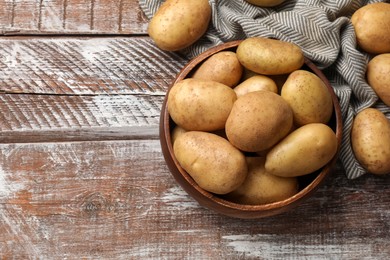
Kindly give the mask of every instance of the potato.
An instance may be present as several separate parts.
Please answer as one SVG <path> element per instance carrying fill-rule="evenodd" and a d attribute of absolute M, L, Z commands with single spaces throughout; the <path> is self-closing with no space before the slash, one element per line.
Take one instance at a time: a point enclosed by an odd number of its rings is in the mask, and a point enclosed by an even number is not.
<path fill-rule="evenodd" d="M 369 53 L 378 54 L 390 52 L 390 3 L 374 3 L 363 6 L 359 9 L 352 15 L 351 19 L 351 23 L 353 24 L 356 35 L 357 41 L 358 46 L 363 50 Z"/>
<path fill-rule="evenodd" d="M 234 90 L 227 86 L 218 82 L 188 78 L 174 84 L 168 94 L 167 106 L 169 114 L 175 123 L 186 130 L 213 131 L 219 130 L 225 128 L 225 123 L 231 111 L 233 104 L 237 98 Z"/>
<path fill-rule="evenodd" d="M 265 157 L 247 157 L 248 172 L 247 177 L 242 185 L 232 192 L 227 195 L 227 199 L 237 203 L 244 204 L 255 205 L 271 203 L 284 200 L 294 195 L 298 192 L 298 182 L 296 177 L 281 177 L 270 174 L 264 169 Z"/>
<path fill-rule="evenodd" d="M 148 27 L 148 34 L 154 41 L 157 46 L 163 50 L 170 51 L 177 51 L 186 48 L 198 40 L 206 32 L 211 16 L 211 8 L 207 0 L 166 0 L 160 7 L 150 21 Z"/>
<path fill-rule="evenodd" d="M 256 37 L 252 37 L 244 40 L 239 44 L 236 51 L 238 59 L 244 67 L 259 74 L 268 75 L 274 75 L 287 74 L 300 68 L 304 63 L 304 56 L 302 50 L 295 44 L 278 40 Z"/>
<path fill-rule="evenodd" d="M 173 145 L 175 141 L 178 137 L 179 136 L 184 133 L 187 132 L 186 130 L 177 125 L 176 125 L 172 131 L 171 134 L 171 141 Z"/>
<path fill-rule="evenodd" d="M 388 106 L 390 106 L 390 52 L 385 54 L 380 54 L 376 56 L 368 63 L 367 68 L 366 74 L 368 83 L 373 89 L 381 100 Z"/>
<path fill-rule="evenodd" d="M 276 6 L 284 2 L 286 0 L 244 0 L 247 2 L 254 5 L 262 7 L 271 7 Z"/>
<path fill-rule="evenodd" d="M 308 174 L 318 170 L 330 161 L 335 155 L 338 148 L 338 144 L 336 136 L 332 129 L 327 125 L 320 123 L 312 123 L 303 126 L 294 131 L 272 148 L 266 156 L 265 168 L 268 173 L 283 177 L 294 177 Z"/>
<path fill-rule="evenodd" d="M 260 75 L 256 75 L 258 76 L 253 76 L 249 78 L 242 82 L 233 89 L 236 93 L 237 97 L 243 96 L 244 95 L 250 92 L 261 90 L 265 90 L 270 91 L 276 93 L 278 92 L 278 88 L 275 82 L 270 78 L 266 76 Z"/>
<path fill-rule="evenodd" d="M 244 181 L 247 175 L 247 166 L 244 154 L 229 143 L 226 139 L 211 133 L 196 131 L 189 131 L 179 136 L 176 140 L 173 147 L 175 156 L 181 166 L 194 180 L 201 188 L 210 192 L 218 194 L 226 194 L 238 188 Z"/>
<path fill-rule="evenodd" d="M 236 147 L 243 151 L 252 152 L 256 152 L 268 149 L 274 145 L 288 133 L 292 126 L 293 120 L 293 115 L 291 109 L 285 100 L 279 95 L 269 91 L 255 91 L 247 94 L 237 99 L 233 106 L 230 114 L 226 122 L 225 129 L 228 140 Z"/>
<path fill-rule="evenodd" d="M 358 113 L 355 118 L 352 126 L 351 137 L 351 143 L 356 158 L 367 171 L 374 174 L 390 174 L 390 123 L 383 113 L 374 108 L 367 108 Z"/>
<path fill-rule="evenodd" d="M 243 73 L 243 67 L 238 60 L 235 52 L 229 51 L 222 51 L 213 55 L 203 62 L 200 66 L 194 73 L 192 77 L 196 79 L 200 79 L 211 80 L 224 84 L 230 87 L 236 86 L 240 80 Z"/>
<path fill-rule="evenodd" d="M 292 109 L 294 117 L 294 124 L 297 126 L 301 126 L 310 123 L 327 123 L 331 118 L 333 111 L 333 101 L 330 93 L 323 81 L 316 75 L 311 72 L 304 70 L 296 70 L 290 74 L 281 90 L 281 96 L 285 99 Z"/>

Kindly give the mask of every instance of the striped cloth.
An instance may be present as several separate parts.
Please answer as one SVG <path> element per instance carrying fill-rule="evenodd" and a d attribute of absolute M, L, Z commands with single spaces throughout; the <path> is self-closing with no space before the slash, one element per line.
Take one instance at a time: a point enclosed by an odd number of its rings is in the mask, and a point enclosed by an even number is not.
<path fill-rule="evenodd" d="M 261 8 L 250 4 L 243 0 L 209 0 L 212 10 L 212 19 L 207 32 L 199 41 L 181 52 L 190 59 L 211 47 L 225 42 L 257 36 L 274 38 L 294 43 L 301 47 L 306 57 L 310 59 L 321 69 L 328 78 L 334 90 L 340 101 L 344 125 L 340 158 L 346 173 L 347 178 L 354 179 L 366 173 L 354 156 L 350 142 L 350 135 L 353 119 L 356 113 L 367 107 L 374 107 L 380 109 L 390 120 L 390 108 L 382 103 L 365 80 L 365 67 L 371 57 L 357 48 L 355 34 L 350 21 L 351 15 L 359 8 L 370 3 L 390 1 L 359 0 L 288 0 L 277 7 L 271 8 Z M 163 1 L 159 0 L 139 0 L 140 7 L 148 18 L 151 18 Z"/>

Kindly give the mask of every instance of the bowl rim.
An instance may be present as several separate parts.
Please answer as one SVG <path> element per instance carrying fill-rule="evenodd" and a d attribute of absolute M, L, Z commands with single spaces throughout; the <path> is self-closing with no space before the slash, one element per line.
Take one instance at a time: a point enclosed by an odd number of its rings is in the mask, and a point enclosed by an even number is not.
<path fill-rule="evenodd" d="M 320 69 L 311 61 L 305 57 L 304 64 L 324 82 L 330 93 L 332 98 L 334 110 L 337 145 L 337 151 L 333 158 L 323 167 L 319 171 L 318 175 L 307 185 L 294 195 L 284 200 L 266 204 L 255 205 L 241 204 L 226 200 L 201 188 L 192 178 L 180 165 L 174 155 L 171 137 L 171 128 L 172 120 L 168 112 L 167 105 L 167 98 L 173 85 L 179 81 L 187 77 L 194 68 L 200 63 L 212 55 L 218 52 L 236 48 L 242 40 L 238 40 L 225 43 L 212 47 L 194 58 L 187 63 L 178 74 L 168 89 L 162 105 L 160 120 L 160 141 L 164 157 L 172 175 L 182 188 L 201 205 L 224 215 L 240 218 L 260 218 L 279 214 L 295 207 L 301 202 L 306 199 L 319 188 L 320 185 L 330 173 L 338 158 L 341 144 L 342 134 L 342 122 L 340 105 L 332 87 L 327 79 Z"/>

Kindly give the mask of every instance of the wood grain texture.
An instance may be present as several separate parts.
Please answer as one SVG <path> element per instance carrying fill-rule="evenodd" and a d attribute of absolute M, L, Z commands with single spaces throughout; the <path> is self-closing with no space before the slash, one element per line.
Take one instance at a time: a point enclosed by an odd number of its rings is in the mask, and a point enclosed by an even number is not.
<path fill-rule="evenodd" d="M 147 23 L 135 0 L 0 0 L 0 30 L 4 36 L 0 38 L 0 259 L 224 259 L 389 259 L 390 255 L 390 179 L 368 175 L 355 180 L 347 180 L 340 165 L 315 195 L 295 210 L 275 217 L 258 220 L 242 220 L 225 217 L 201 207 L 176 184 L 164 162 L 158 138 L 158 128 L 160 108 L 167 88 L 187 60 L 177 54 L 159 51 L 145 34 Z"/>
<path fill-rule="evenodd" d="M 336 172 L 314 196 L 297 209 L 279 216 L 258 220 L 239 220 L 222 216 L 201 207 L 174 182 L 164 163 L 158 141 L 134 141 L 21 144 L 1 144 L 0 169 L 0 255 L 4 258 L 32 258 L 57 259 L 61 258 L 110 259 L 281 259 L 289 258 L 322 259 L 385 259 L 390 255 L 389 210 L 388 206 L 390 202 L 389 178 L 367 176 L 355 181 L 347 180 L 339 167 Z"/>
<path fill-rule="evenodd" d="M 168 87 L 188 60 L 174 53 L 163 52 L 154 45 L 149 38 L 141 37 L 132 38 L 49 38 L 38 39 L 32 38 L 0 39 L 0 142 L 26 142 L 72 140 L 127 139 L 151 137 L 156 138 L 161 106 Z"/>
<path fill-rule="evenodd" d="M 145 138 L 158 139 L 158 128 L 160 112 L 164 95 L 106 95 L 88 96 L 30 95 L 0 94 L 0 143 L 15 142 L 35 142 L 83 140 L 103 140 Z"/>
<path fill-rule="evenodd" d="M 176 75 L 188 60 L 175 53 L 160 51 L 150 39 L 145 37 L 115 38 L 28 38 L 0 39 L 0 92 L 11 93 L 28 93 L 43 94 L 88 95 L 107 94 L 111 95 L 122 94 L 164 94 L 167 88 L 172 82 Z"/>
<path fill-rule="evenodd" d="M 147 27 L 147 20 L 141 11 L 137 1 L 131 0 L 32 0 L 0 0 L 0 25 L 1 33 L 7 35 L 38 34 L 141 34 L 145 34 Z"/>

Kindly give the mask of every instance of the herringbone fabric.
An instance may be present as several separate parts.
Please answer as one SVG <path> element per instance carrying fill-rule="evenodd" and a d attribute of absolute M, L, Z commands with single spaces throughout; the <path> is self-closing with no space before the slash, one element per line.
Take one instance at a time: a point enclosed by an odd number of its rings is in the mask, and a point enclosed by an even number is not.
<path fill-rule="evenodd" d="M 192 58 L 209 48 L 227 41 L 237 40 L 255 36 L 270 37 L 294 43 L 301 47 L 306 57 L 310 59 L 321 69 L 328 78 L 340 101 L 344 123 L 342 145 L 340 153 L 340 159 L 344 167 L 348 178 L 353 179 L 366 173 L 354 156 L 350 142 L 350 135 L 353 119 L 356 113 L 367 107 L 376 107 L 386 114 L 390 119 L 390 108 L 379 101 L 375 93 L 365 80 L 366 65 L 371 57 L 357 48 L 354 30 L 350 20 L 351 15 L 359 8 L 370 3 L 390 1 L 360 0 L 289 0 L 277 7 L 271 8 L 263 8 L 252 5 L 243 0 L 209 0 L 212 10 L 212 18 L 208 31 L 200 40 L 188 48 L 182 51 L 187 57 Z M 139 0 L 140 6 L 147 17 L 151 18 L 163 1 L 159 0 Z"/>

